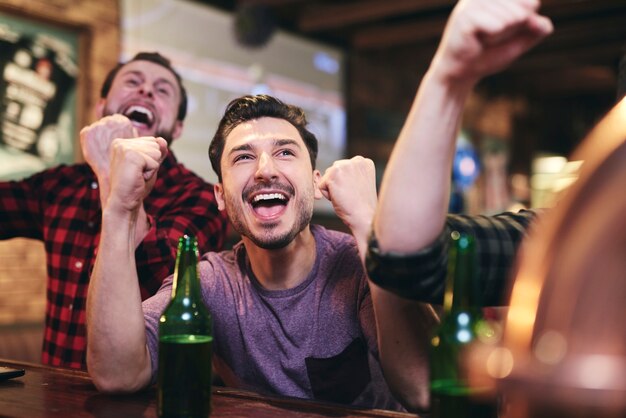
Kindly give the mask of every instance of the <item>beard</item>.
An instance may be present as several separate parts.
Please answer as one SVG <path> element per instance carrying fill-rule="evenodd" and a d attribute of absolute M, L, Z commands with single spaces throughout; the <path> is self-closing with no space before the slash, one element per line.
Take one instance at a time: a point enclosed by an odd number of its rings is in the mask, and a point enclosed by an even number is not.
<path fill-rule="evenodd" d="M 170 146 L 173 140 L 173 133 L 176 126 L 176 120 L 169 129 L 162 127 L 158 127 L 159 120 L 157 116 L 154 121 L 154 125 L 156 126 L 156 130 L 152 136 L 156 137 L 160 137 L 167 141 L 168 147 Z M 115 110 L 108 107 L 108 104 L 106 104 L 103 110 L 103 116 L 110 116 L 116 114 L 123 114 L 119 110 Z"/>
<path fill-rule="evenodd" d="M 159 129 L 155 132 L 154 137 L 160 137 L 167 141 L 168 147 L 170 146 L 173 140 L 173 135 L 174 127 L 171 128 L 167 130 L 163 128 Z"/>
<path fill-rule="evenodd" d="M 274 230 L 279 226 L 281 220 L 261 225 L 262 231 L 255 234 L 245 222 L 241 203 L 241 199 L 224 192 L 224 199 L 227 212 L 233 227 L 239 234 L 248 238 L 257 246 L 264 249 L 279 249 L 285 247 L 294 240 L 296 236 L 306 228 L 310 223 L 313 213 L 314 192 L 311 188 L 295 201 L 296 218 L 292 226 L 286 232 L 280 233 Z M 272 186 L 283 190 L 294 189 L 284 186 L 278 186 L 274 184 Z M 248 196 L 252 191 L 245 191 L 243 195 Z M 249 199 L 243 199 L 245 203 Z"/>

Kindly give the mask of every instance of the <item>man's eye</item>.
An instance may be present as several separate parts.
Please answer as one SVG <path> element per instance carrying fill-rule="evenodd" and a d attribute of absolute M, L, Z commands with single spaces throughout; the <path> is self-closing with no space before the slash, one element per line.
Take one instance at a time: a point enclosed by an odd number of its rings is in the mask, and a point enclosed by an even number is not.
<path fill-rule="evenodd" d="M 246 154 L 241 154 L 243 155 L 239 155 L 234 158 L 234 162 L 237 162 L 246 160 L 250 160 L 251 158 L 251 156 Z"/>
<path fill-rule="evenodd" d="M 294 156 L 295 154 L 292 150 L 284 149 L 286 150 L 281 150 L 279 153 L 279 155 L 284 156 Z"/>
<path fill-rule="evenodd" d="M 156 90 L 158 94 L 164 96 L 164 97 L 168 97 L 172 96 L 172 92 L 173 93 L 171 89 L 167 87 L 157 87 Z"/>

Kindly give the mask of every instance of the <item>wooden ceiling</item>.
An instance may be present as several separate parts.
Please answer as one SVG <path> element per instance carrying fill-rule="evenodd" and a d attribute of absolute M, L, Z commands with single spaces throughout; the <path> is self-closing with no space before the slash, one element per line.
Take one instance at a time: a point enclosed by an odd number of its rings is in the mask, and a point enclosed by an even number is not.
<path fill-rule="evenodd" d="M 349 53 L 372 58 L 396 68 L 419 69 L 428 63 L 438 43 L 448 16 L 456 0 L 250 0 L 246 1 L 222 0 L 198 0 L 228 11 L 240 10 L 245 5 L 264 6 L 273 17 L 277 26 L 292 33 L 343 48 Z M 539 94 L 607 90 L 615 91 L 617 63 L 626 50 L 626 0 L 542 0 L 541 12 L 552 19 L 556 29 L 553 35 L 509 69 L 498 84 L 515 84 L 526 91 L 535 91 Z"/>
<path fill-rule="evenodd" d="M 432 58 L 455 0 L 195 0 L 241 15 L 241 11 L 254 5 L 268 12 L 277 27 L 297 35 L 341 48 L 347 53 L 346 93 L 348 122 L 348 153 L 369 156 L 383 166 L 406 116 L 418 85 Z M 515 114 L 511 136 L 512 166 L 528 171 L 532 155 L 537 152 L 553 152 L 567 155 L 597 121 L 615 102 L 618 80 L 618 63 L 626 51 L 626 0 L 542 0 L 541 12 L 551 18 L 555 27 L 554 33 L 504 72 L 484 80 L 479 86 L 482 96 L 500 96 L 525 104 L 524 110 Z M 626 75 L 622 74 L 620 84 L 626 84 Z"/>

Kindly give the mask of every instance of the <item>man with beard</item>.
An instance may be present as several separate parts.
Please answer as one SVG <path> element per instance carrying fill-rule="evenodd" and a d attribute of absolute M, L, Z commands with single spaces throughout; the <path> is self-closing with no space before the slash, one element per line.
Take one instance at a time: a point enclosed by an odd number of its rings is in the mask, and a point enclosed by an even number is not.
<path fill-rule="evenodd" d="M 375 169 L 372 161 L 361 157 L 338 161 L 322 175 L 315 168 L 318 140 L 306 128 L 306 120 L 302 110 L 269 96 L 240 97 L 229 104 L 209 148 L 211 163 L 219 178 L 214 190 L 221 210 L 225 210 L 242 239 L 231 251 L 204 254 L 199 263 L 202 296 L 214 319 L 214 367 L 227 385 L 269 394 L 330 401 L 365 407 L 402 409 L 390 393 L 382 375 L 377 353 L 375 327 L 370 295 L 359 254 L 363 254 L 376 203 Z M 130 246 L 142 198 L 150 189 L 150 175 L 164 157 L 166 149 L 164 142 L 146 140 L 141 146 L 118 148 L 116 143 L 115 163 L 125 167 L 112 181 L 110 197 L 104 209 L 101 245 L 91 281 L 87 307 L 89 340 L 87 360 L 89 373 L 98 389 L 109 392 L 137 391 L 155 381 L 158 364 L 158 321 L 171 296 L 172 277 L 168 278 L 156 295 L 141 304 Z M 314 199 L 328 198 L 353 236 L 310 224 Z"/>
<path fill-rule="evenodd" d="M 45 243 L 47 262 L 47 299 L 42 362 L 51 365 L 75 368 L 85 368 L 85 311 L 89 277 L 93 268 L 100 238 L 102 211 L 109 197 L 110 183 L 115 167 L 110 160 L 112 140 L 123 137 L 122 142 L 134 142 L 138 136 L 160 136 L 170 143 L 181 135 L 187 104 L 186 93 L 179 76 L 170 65 L 170 61 L 156 53 L 139 53 L 127 63 L 120 64 L 109 73 L 104 83 L 96 110 L 99 120 L 81 131 L 80 141 L 85 163 L 48 169 L 22 181 L 0 182 L 0 239 L 23 237 L 41 240 Z M 225 238 L 226 220 L 218 209 L 212 186 L 181 165 L 170 152 L 160 166 L 153 189 L 138 208 L 131 253 L 136 259 L 136 281 L 142 300 L 157 292 L 163 280 L 174 268 L 177 239 L 184 233 L 197 235 L 199 246 L 206 250 L 220 249 Z"/>

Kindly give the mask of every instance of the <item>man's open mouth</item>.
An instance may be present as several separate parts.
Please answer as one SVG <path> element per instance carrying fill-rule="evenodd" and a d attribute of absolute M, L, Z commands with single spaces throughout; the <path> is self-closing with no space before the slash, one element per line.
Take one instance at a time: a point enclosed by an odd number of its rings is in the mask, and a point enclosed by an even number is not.
<path fill-rule="evenodd" d="M 281 192 L 273 192 L 269 193 L 260 193 L 255 195 L 250 199 L 250 203 L 256 215 L 263 218 L 271 218 L 277 216 L 284 210 L 288 203 L 289 199 L 287 195 Z"/>
<path fill-rule="evenodd" d="M 135 126 L 147 128 L 151 128 L 154 122 L 154 116 L 153 112 L 149 109 L 143 106 L 137 105 L 131 105 L 123 112 L 124 116 L 128 117 Z"/>

